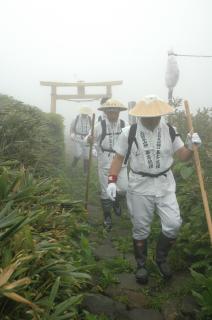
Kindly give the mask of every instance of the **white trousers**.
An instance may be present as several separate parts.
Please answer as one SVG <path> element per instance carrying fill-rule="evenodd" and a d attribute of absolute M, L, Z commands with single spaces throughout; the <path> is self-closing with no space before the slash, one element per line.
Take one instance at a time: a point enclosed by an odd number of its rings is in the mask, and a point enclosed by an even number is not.
<path fill-rule="evenodd" d="M 85 143 L 83 139 L 80 141 L 81 140 L 75 141 L 73 141 L 72 148 L 73 156 L 77 158 L 83 157 L 81 158 L 88 160 L 89 158 L 89 145 Z"/>
<path fill-rule="evenodd" d="M 98 170 L 99 180 L 101 188 L 101 199 L 109 199 L 108 195 L 107 194 L 108 179 L 109 169 L 101 168 L 99 166 Z M 117 185 L 117 192 L 120 194 L 125 194 L 127 190 L 128 186 L 128 182 L 127 167 L 122 167 L 118 176 Z"/>
<path fill-rule="evenodd" d="M 162 231 L 165 236 L 169 238 L 176 238 L 179 229 L 182 223 L 182 220 L 180 215 L 179 206 L 174 192 L 166 194 L 167 195 L 159 197 L 153 196 L 141 195 L 127 192 L 127 202 L 133 226 L 132 234 L 133 238 L 137 240 L 141 240 L 146 239 L 149 235 L 151 227 L 151 223 L 155 212 L 159 215 L 161 221 Z"/>

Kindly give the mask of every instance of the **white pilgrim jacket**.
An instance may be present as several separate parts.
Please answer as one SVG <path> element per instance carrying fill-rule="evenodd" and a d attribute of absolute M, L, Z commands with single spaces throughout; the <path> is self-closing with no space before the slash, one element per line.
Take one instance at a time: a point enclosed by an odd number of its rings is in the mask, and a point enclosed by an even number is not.
<path fill-rule="evenodd" d="M 99 122 L 95 125 L 94 130 L 94 143 L 96 143 L 97 154 L 98 162 L 99 169 L 109 169 L 111 165 L 111 163 L 115 154 L 114 152 L 103 151 L 102 148 L 108 150 L 113 150 L 118 138 L 122 131 L 120 119 L 117 120 L 119 121 L 112 123 L 107 118 L 105 119 L 106 123 L 106 130 L 107 134 L 100 145 L 102 134 L 102 127 L 101 122 Z M 123 163 L 123 167 L 125 166 Z"/>
<path fill-rule="evenodd" d="M 176 186 L 174 178 L 171 169 L 163 175 L 156 177 L 143 176 L 132 172 L 143 172 L 153 174 L 158 174 L 172 167 L 174 153 L 179 149 L 185 145 L 179 136 L 176 136 L 174 141 L 172 142 L 168 126 L 162 119 L 158 126 L 153 131 L 149 130 L 142 125 L 140 120 L 137 125 L 136 138 L 138 145 L 138 149 L 135 143 L 133 143 L 130 155 L 130 166 L 128 192 L 144 195 L 148 195 L 160 197 L 170 192 L 175 192 Z M 125 157 L 128 149 L 128 138 L 130 127 L 124 128 L 113 149 L 119 154 Z"/>
<path fill-rule="evenodd" d="M 85 138 L 85 136 L 89 133 L 91 126 L 91 120 L 89 120 L 89 116 L 83 117 L 80 115 L 79 115 L 77 120 L 77 117 L 72 121 L 70 129 L 71 133 L 74 133 L 75 135 L 75 139 L 73 140 L 78 141 L 78 140 L 80 141 Z M 77 121 L 77 123 L 75 122 Z M 75 124 L 76 123 L 76 126 Z"/>

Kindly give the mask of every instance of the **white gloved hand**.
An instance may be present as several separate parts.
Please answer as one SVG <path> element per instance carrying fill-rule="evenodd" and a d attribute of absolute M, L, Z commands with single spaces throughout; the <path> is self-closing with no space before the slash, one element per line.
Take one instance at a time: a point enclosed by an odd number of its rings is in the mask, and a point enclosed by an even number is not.
<path fill-rule="evenodd" d="M 115 183 L 109 183 L 107 189 L 107 194 L 109 198 L 113 201 L 115 201 L 117 189 L 117 187 Z"/>
<path fill-rule="evenodd" d="M 192 151 L 193 149 L 192 150 L 192 145 L 194 144 L 198 147 L 200 146 L 202 142 L 200 137 L 199 137 L 198 133 L 192 133 L 194 134 L 188 133 L 187 137 L 186 142 L 188 149 Z"/>

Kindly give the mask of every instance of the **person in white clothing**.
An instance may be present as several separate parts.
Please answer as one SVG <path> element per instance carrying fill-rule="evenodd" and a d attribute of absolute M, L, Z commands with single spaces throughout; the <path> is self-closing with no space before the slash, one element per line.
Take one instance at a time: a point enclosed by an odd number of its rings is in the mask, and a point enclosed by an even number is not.
<path fill-rule="evenodd" d="M 114 158 L 109 172 L 107 192 L 111 200 L 116 196 L 116 181 L 121 167 L 130 155 L 130 162 L 129 183 L 127 193 L 127 201 L 133 227 L 132 232 L 135 257 L 137 263 L 136 280 L 140 283 L 147 283 L 148 279 L 148 272 L 146 268 L 147 250 L 147 240 L 149 236 L 151 224 L 155 209 L 160 218 L 162 229 L 156 248 L 156 262 L 162 275 L 165 279 L 169 279 L 173 275 L 167 260 L 168 253 L 174 242 L 182 222 L 178 204 L 175 193 L 176 185 L 171 169 L 174 153 L 182 161 L 186 161 L 192 157 L 192 144 L 201 145 L 201 140 L 196 132 L 188 136 L 186 147 L 174 128 L 161 119 L 161 116 L 173 113 L 174 109 L 169 105 L 155 96 L 148 96 L 136 104 L 130 112 L 132 115 L 137 117 L 139 121 L 130 127 L 124 128 L 114 148 L 116 154 Z"/>
<path fill-rule="evenodd" d="M 114 149 L 113 149 L 118 137 L 121 133 L 123 127 L 125 127 L 125 122 L 119 118 L 119 112 L 127 109 L 123 104 L 116 100 L 112 99 L 108 99 L 97 109 L 104 112 L 104 119 L 100 121 L 95 125 L 93 138 L 90 134 L 86 139 L 86 141 L 90 142 L 92 141 L 96 143 L 98 164 L 98 174 L 101 187 L 101 201 L 104 217 L 104 226 L 110 231 L 112 224 L 111 213 L 112 207 L 116 215 L 121 215 L 120 198 L 121 194 L 127 193 L 126 192 L 128 182 L 127 171 L 127 166 L 123 165 L 120 170 L 119 178 L 117 182 L 117 195 L 113 201 L 108 197 L 107 192 L 107 182 L 108 172 L 115 153 Z"/>
<path fill-rule="evenodd" d="M 83 161 L 83 166 L 84 174 L 87 174 L 88 169 L 89 149 L 89 144 L 86 144 L 84 140 L 85 138 L 88 134 L 91 128 L 91 119 L 90 115 L 91 113 L 91 109 L 87 107 L 82 107 L 80 110 L 80 114 L 72 121 L 70 129 L 70 133 L 72 142 L 72 150 L 74 158 L 73 159 L 72 164 L 72 168 L 75 168 L 80 158 L 82 157 Z"/>

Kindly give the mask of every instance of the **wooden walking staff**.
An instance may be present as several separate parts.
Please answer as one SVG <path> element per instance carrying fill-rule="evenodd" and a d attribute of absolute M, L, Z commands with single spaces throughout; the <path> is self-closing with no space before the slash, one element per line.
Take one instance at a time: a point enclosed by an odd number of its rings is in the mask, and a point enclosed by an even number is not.
<path fill-rule="evenodd" d="M 208 229 L 210 237 L 211 244 L 212 246 L 212 223 L 210 211 L 208 201 L 207 194 L 205 189 L 203 177 L 201 167 L 199 155 L 197 146 L 194 143 L 193 146 L 194 158 L 197 174 L 200 186 L 201 193 L 204 207 Z M 188 127 L 190 132 L 193 133 L 193 129 L 192 120 L 189 107 L 188 101 L 184 101 L 185 108 L 187 119 Z"/>
<path fill-rule="evenodd" d="M 86 186 L 85 201 L 85 209 L 87 209 L 88 204 L 89 188 L 90 175 L 92 159 L 92 155 L 93 141 L 90 144 L 89 153 L 89 157 L 88 170 L 86 182 Z M 91 135 L 93 138 L 94 130 L 95 118 L 95 114 L 94 112 L 92 116 L 91 131 Z"/>

